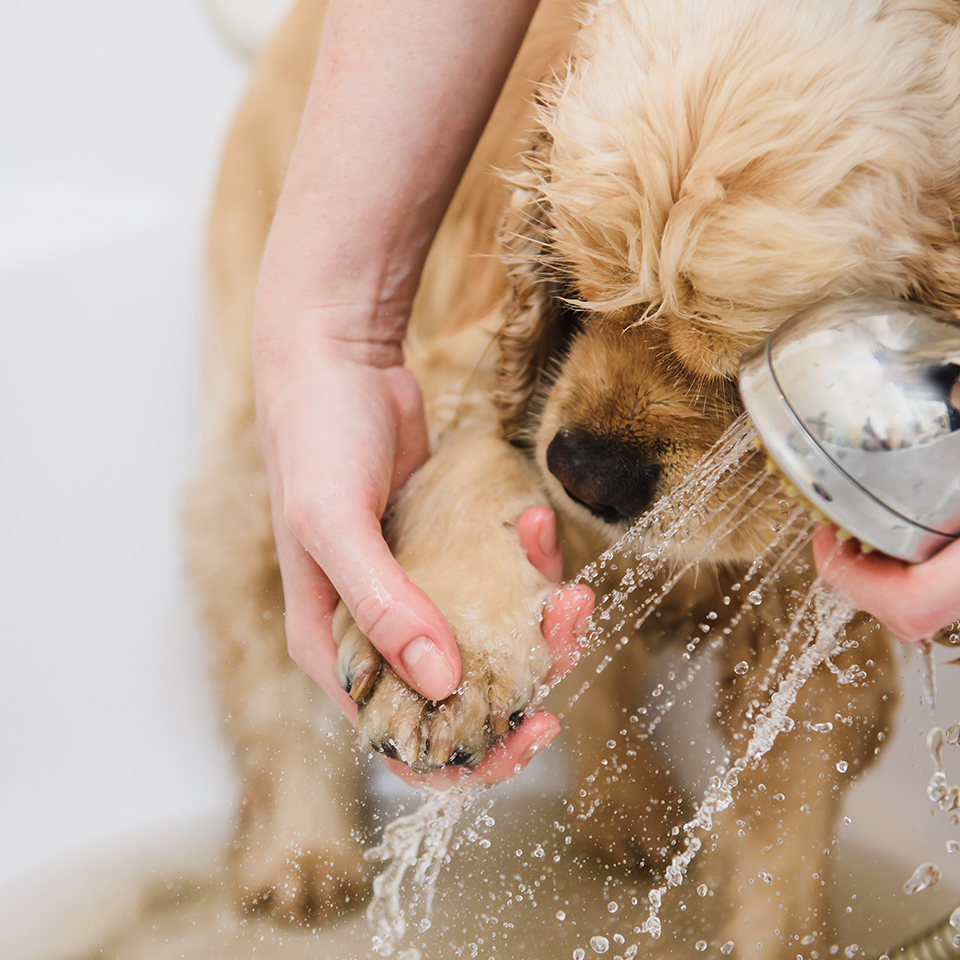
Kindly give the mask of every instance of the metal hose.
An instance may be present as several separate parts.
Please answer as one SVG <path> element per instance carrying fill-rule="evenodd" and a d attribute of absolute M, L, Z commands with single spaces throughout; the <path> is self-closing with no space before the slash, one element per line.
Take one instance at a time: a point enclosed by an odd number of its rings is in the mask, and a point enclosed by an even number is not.
<path fill-rule="evenodd" d="M 931 928 L 906 944 L 883 955 L 891 960 L 960 960 L 960 935 L 960 931 L 952 926 L 949 917 L 939 922 Z"/>

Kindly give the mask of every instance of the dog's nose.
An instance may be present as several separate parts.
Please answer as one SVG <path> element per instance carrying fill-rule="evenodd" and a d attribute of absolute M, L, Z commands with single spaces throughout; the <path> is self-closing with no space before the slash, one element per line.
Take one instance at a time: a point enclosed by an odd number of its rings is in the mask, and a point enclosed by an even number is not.
<path fill-rule="evenodd" d="M 596 516 L 610 524 L 635 518 L 650 504 L 660 472 L 660 465 L 652 462 L 642 455 L 616 443 L 588 436 L 561 431 L 557 433 L 549 445 L 546 456 L 548 469 L 561 482 L 570 498 L 587 508 Z"/>

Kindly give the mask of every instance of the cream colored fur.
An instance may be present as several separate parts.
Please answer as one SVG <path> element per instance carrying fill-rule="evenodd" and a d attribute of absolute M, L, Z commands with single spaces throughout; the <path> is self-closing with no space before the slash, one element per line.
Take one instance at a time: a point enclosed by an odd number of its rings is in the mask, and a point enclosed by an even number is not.
<path fill-rule="evenodd" d="M 438 708 L 409 695 L 341 608 L 336 621 L 342 679 L 376 676 L 362 691 L 360 740 L 423 769 L 480 755 L 535 696 L 548 664 L 539 630 L 528 622 L 548 586 L 523 557 L 512 524 L 525 506 L 548 503 L 557 510 L 569 574 L 615 540 L 626 524 L 607 522 L 570 497 L 547 463 L 557 433 L 597 435 L 651 463 L 651 497 L 670 491 L 740 412 L 733 376 L 741 352 L 809 301 L 865 290 L 958 309 L 960 249 L 955 232 L 960 148 L 960 5 L 944 0 L 614 0 L 582 6 L 579 31 L 573 3 L 544 0 L 517 66 L 432 250 L 416 307 L 409 361 L 421 377 L 435 454 L 396 499 L 387 525 L 392 547 L 411 578 L 435 599 L 455 630 L 465 663 L 463 690 Z M 302 0 L 262 61 L 228 143 L 211 225 L 211 384 L 205 462 L 189 497 L 188 547 L 216 644 L 221 698 L 244 781 L 236 866 L 243 898 L 295 919 L 309 918 L 359 886 L 362 872 L 347 812 L 359 809 L 355 764 L 341 749 L 352 737 L 284 656 L 279 580 L 272 549 L 265 479 L 255 440 L 249 343 L 255 272 L 303 102 L 323 12 L 320 0 Z M 741 777 L 739 803 L 722 817 L 705 853 L 704 874 L 716 878 L 729 902 L 728 940 L 761 945 L 749 956 L 791 957 L 829 944 L 831 925 L 825 891 L 830 840 L 845 786 L 873 759 L 888 723 L 897 690 L 886 636 L 862 617 L 849 630 L 858 647 L 838 656 L 836 666 L 862 665 L 861 681 L 841 687 L 826 669 L 805 686 L 793 714 L 798 725 L 850 717 L 823 735 L 782 737 L 766 760 Z M 623 740 L 624 716 L 656 646 L 688 638 L 709 611 L 724 611 L 723 597 L 768 540 L 781 512 L 766 483 L 747 501 L 756 511 L 674 590 L 654 628 L 647 626 L 584 696 L 572 723 L 579 782 L 598 770 L 609 738 Z M 650 867 L 662 862 L 670 826 L 690 811 L 645 739 L 626 737 L 633 759 L 620 774 L 594 777 L 578 801 L 595 809 L 575 830 L 599 855 Z M 805 587 L 805 575 L 790 574 L 756 612 L 731 626 L 720 655 L 719 727 L 734 750 L 789 613 L 790 592 Z M 763 469 L 754 457 L 714 494 L 701 528 L 670 552 L 676 564 L 693 557 L 736 492 Z"/>

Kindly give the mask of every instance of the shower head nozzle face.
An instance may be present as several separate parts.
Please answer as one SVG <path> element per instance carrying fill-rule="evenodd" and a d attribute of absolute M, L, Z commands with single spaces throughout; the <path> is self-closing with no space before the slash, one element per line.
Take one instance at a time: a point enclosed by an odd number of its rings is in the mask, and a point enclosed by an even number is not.
<path fill-rule="evenodd" d="M 910 302 L 874 297 L 851 297 L 821 303 L 800 313 L 743 355 L 740 370 L 740 388 L 745 407 L 772 458 L 808 501 L 863 542 L 893 556 L 915 562 L 926 559 L 960 534 L 960 327 L 944 315 Z"/>

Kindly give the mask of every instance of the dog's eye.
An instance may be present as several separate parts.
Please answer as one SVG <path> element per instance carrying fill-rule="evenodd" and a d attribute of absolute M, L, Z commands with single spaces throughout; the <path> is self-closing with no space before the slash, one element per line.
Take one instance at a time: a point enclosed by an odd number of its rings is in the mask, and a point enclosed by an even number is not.
<path fill-rule="evenodd" d="M 557 345 L 558 352 L 565 353 L 576 336 L 583 330 L 584 324 L 583 312 L 563 300 L 556 300 L 557 312 L 555 322 Z"/>

